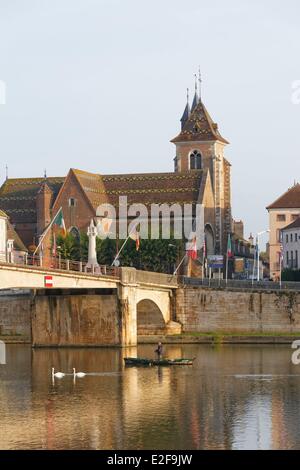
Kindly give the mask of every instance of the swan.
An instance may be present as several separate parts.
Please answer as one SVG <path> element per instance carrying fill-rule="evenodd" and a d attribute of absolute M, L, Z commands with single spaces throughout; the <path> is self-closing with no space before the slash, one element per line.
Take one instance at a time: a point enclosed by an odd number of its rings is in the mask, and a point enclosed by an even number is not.
<path fill-rule="evenodd" d="M 54 370 L 54 368 L 52 368 L 52 376 L 54 379 L 54 377 L 58 378 L 62 378 L 66 375 L 64 373 L 60 372 L 55 373 Z"/>
<path fill-rule="evenodd" d="M 75 378 L 75 376 L 81 378 L 86 376 L 86 374 L 82 372 L 77 372 L 77 374 L 75 368 L 73 368 L 73 374 Z"/>

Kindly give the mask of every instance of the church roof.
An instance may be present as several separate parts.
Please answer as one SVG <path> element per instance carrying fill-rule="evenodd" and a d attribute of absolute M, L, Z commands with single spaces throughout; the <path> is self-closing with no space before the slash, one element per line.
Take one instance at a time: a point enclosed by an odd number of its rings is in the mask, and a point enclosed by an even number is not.
<path fill-rule="evenodd" d="M 36 196 L 45 180 L 42 178 L 17 178 L 15 179 L 10 179 L 6 180 L 0 189 L 0 208 L 6 212 L 13 224 L 16 222 L 21 223 L 36 223 Z M 54 197 L 55 199 L 63 183 L 65 178 L 57 178 L 53 177 L 51 178 L 47 178 L 47 186 L 54 192 Z"/>
<path fill-rule="evenodd" d="M 190 115 L 190 107 L 188 102 L 187 102 L 184 112 L 180 120 L 181 122 L 181 126 L 183 130 L 183 128 Z"/>
<path fill-rule="evenodd" d="M 290 188 L 281 196 L 270 205 L 267 208 L 267 210 L 274 209 L 294 209 L 292 208 L 299 209 L 300 207 L 300 184 L 296 184 L 291 188 Z"/>
<path fill-rule="evenodd" d="M 218 129 L 218 125 L 214 123 L 203 103 L 200 99 L 197 104 L 193 105 L 192 110 L 188 119 L 185 123 L 181 131 L 178 136 L 171 140 L 172 143 L 195 141 L 205 141 L 209 140 L 216 141 L 220 141 L 226 144 L 230 143 L 220 135 Z M 198 100 L 195 94 L 194 102 Z"/>
<path fill-rule="evenodd" d="M 177 173 L 149 173 L 123 174 L 103 175 L 84 172 L 80 170 L 72 170 L 94 209 L 95 209 L 101 204 L 106 202 L 118 207 L 119 200 L 119 196 L 127 196 L 127 204 L 140 203 L 148 206 L 154 203 L 159 204 L 165 203 L 170 204 L 178 203 L 182 205 L 186 203 L 192 203 L 197 201 L 199 192 L 200 185 L 203 174 L 202 170 Z"/>
<path fill-rule="evenodd" d="M 191 111 L 193 112 L 198 104 L 199 104 L 199 98 L 197 90 L 195 90 L 194 98 L 193 99 Z"/>

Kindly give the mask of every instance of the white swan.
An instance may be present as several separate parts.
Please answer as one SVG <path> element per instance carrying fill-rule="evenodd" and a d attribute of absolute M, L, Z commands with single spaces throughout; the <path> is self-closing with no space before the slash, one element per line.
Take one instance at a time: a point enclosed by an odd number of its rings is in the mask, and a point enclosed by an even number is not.
<path fill-rule="evenodd" d="M 56 377 L 57 378 L 63 378 L 65 375 L 65 373 L 59 372 L 55 373 L 55 371 L 53 367 L 52 370 L 52 378 Z"/>
<path fill-rule="evenodd" d="M 86 376 L 86 374 L 82 372 L 77 372 L 77 374 L 75 368 L 73 368 L 73 376 L 76 377 L 74 376 L 81 378 Z"/>

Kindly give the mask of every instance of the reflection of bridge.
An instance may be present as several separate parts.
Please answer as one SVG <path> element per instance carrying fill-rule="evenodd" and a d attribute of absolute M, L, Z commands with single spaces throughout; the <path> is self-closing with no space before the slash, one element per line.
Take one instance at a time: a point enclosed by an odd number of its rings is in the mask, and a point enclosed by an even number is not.
<path fill-rule="evenodd" d="M 177 333 L 181 331 L 180 325 L 173 322 L 173 292 L 178 286 L 176 276 L 135 270 L 134 268 L 102 268 L 100 274 L 50 269 L 36 266 L 14 265 L 0 262 L 0 283 L 1 289 L 30 289 L 33 293 L 31 305 L 33 309 L 31 313 L 33 342 L 40 345 L 108 344 L 131 345 L 136 345 L 138 331 L 142 334 L 156 333 L 160 332 Z"/>

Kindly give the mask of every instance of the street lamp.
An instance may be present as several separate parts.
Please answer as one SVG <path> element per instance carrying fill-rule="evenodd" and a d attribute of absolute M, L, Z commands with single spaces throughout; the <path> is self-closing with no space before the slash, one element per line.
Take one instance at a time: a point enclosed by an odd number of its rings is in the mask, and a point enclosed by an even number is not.
<path fill-rule="evenodd" d="M 256 236 L 257 254 L 257 281 L 260 281 L 260 254 L 259 241 L 259 237 L 264 234 L 270 232 L 270 230 L 266 230 L 264 231 L 258 232 Z"/>

